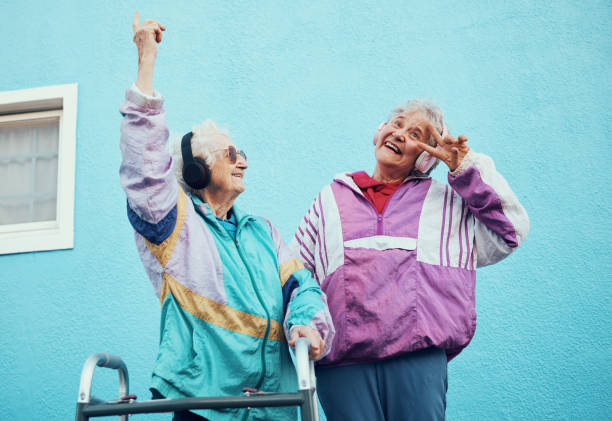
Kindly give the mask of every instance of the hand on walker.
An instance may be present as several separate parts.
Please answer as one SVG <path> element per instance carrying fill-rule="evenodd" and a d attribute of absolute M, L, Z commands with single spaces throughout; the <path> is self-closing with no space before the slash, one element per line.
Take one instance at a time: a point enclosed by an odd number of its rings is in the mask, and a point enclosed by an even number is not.
<path fill-rule="evenodd" d="M 294 347 L 298 338 L 303 337 L 307 338 L 310 342 L 310 347 L 309 358 L 312 360 L 316 360 L 320 358 L 323 352 L 325 345 L 325 343 L 318 332 L 312 328 L 308 326 L 301 325 L 292 327 L 290 335 L 291 335 L 289 343 L 290 346 Z"/>

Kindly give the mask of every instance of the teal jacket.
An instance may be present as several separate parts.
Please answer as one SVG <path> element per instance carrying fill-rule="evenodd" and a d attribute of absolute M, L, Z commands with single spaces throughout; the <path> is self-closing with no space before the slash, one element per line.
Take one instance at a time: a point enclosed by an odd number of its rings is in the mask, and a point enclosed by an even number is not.
<path fill-rule="evenodd" d="M 268 392 L 294 392 L 298 387 L 286 340 L 292 326 L 307 325 L 317 330 L 325 341 L 324 355 L 329 353 L 334 331 L 324 295 L 318 284 L 284 244 L 278 231 L 267 219 L 241 212 L 235 205 L 232 209 L 238 225 L 235 240 L 222 226 L 206 204 L 194 200 L 180 188 L 174 176 L 167 144 L 168 134 L 161 96 L 147 97 L 130 88 L 120 109 L 124 117 L 121 126 L 122 162 L 120 172 L 122 186 L 126 192 L 128 217 L 134 229 L 139 254 L 162 305 L 159 353 L 153 371 L 151 386 L 168 398 L 240 395 L 244 386 Z M 249 410 L 203 410 L 194 412 L 211 419 L 290 420 L 297 417 L 296 408 L 254 408 Z"/>

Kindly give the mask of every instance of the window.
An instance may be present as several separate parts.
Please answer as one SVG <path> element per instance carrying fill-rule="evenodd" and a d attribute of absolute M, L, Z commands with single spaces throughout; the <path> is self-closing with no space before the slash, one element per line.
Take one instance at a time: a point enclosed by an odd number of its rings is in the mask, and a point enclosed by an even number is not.
<path fill-rule="evenodd" d="M 70 84 L 14 91 L 0 92 L 0 254 L 72 248 L 73 244 L 74 183 L 75 163 L 77 84 Z"/>

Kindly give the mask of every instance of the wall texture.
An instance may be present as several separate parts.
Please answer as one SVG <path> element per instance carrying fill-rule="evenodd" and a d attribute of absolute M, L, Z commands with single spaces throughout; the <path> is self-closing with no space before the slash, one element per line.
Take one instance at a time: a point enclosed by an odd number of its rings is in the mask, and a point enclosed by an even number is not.
<path fill-rule="evenodd" d="M 413 96 L 435 98 L 444 110 L 451 132 L 467 134 L 472 149 L 491 155 L 531 215 L 531 234 L 521 249 L 502 263 L 479 270 L 477 288 L 478 329 L 471 345 L 449 365 L 448 420 L 608 420 L 612 382 L 611 285 L 610 160 L 612 49 L 610 30 L 612 7 L 608 1 L 506 2 L 406 2 L 376 1 L 223 2 L 115 2 L 41 1 L 1 2 L 0 91 L 77 82 L 79 86 L 74 250 L 0 256 L 0 319 L 3 325 L 0 341 L 0 406 L 2 419 L 65 420 L 73 417 L 81 365 L 90 353 L 104 351 L 122 355 L 129 366 L 133 392 L 146 399 L 150 370 L 157 350 L 159 307 L 137 256 L 118 178 L 119 103 L 136 74 L 136 52 L 131 40 L 131 20 L 134 9 L 168 26 L 159 52 L 155 87 L 165 95 L 170 128 L 180 134 L 206 117 L 228 125 L 236 143 L 250 153 L 246 192 L 239 200 L 242 206 L 272 219 L 288 240 L 317 191 L 342 170 L 373 169 L 372 133 L 394 105 Z M 94 393 L 111 398 L 117 391 L 113 373 L 96 372 Z M 445 178 L 440 167 L 434 177 Z"/>

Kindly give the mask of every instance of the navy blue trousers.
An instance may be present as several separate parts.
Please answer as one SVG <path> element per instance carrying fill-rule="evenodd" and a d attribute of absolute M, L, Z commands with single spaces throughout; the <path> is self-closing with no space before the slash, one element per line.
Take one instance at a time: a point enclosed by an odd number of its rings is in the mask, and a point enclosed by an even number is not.
<path fill-rule="evenodd" d="M 445 351 L 437 348 L 430 348 L 394 358 L 367 363 L 336 367 L 317 367 L 316 371 L 318 396 L 329 421 L 439 421 L 445 419 L 447 380 L 447 360 Z"/>

